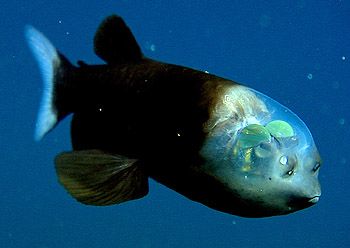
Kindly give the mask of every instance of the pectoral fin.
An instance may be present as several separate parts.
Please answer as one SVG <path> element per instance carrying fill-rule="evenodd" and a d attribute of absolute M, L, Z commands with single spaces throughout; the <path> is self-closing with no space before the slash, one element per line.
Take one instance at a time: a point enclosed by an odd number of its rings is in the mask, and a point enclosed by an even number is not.
<path fill-rule="evenodd" d="M 56 166 L 56 171 L 60 182 L 72 196 L 80 202 L 90 205 L 96 205 L 100 206 L 116 204 L 127 201 L 140 198 L 144 196 L 148 193 L 148 177 L 135 159 L 131 159 L 118 155 L 108 154 L 98 150 L 86 150 L 82 151 L 65 152 L 58 155 L 55 160 Z"/>

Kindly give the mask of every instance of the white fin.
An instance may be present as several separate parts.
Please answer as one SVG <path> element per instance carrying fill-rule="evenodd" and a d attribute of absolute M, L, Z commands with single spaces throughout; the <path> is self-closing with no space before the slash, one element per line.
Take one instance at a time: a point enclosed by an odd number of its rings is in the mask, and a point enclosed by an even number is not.
<path fill-rule="evenodd" d="M 37 141 L 41 139 L 56 125 L 57 121 L 57 110 L 53 103 L 55 69 L 60 66 L 60 58 L 58 52 L 48 39 L 40 32 L 31 26 L 27 26 L 25 32 L 28 43 L 34 56 L 38 63 L 41 73 L 43 81 L 43 92 L 36 124 L 36 128 L 34 137 Z"/>

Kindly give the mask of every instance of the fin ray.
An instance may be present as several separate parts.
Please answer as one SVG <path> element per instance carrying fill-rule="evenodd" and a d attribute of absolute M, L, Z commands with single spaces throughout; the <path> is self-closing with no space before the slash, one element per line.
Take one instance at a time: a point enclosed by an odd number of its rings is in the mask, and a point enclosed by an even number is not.
<path fill-rule="evenodd" d="M 118 155 L 111 155 L 98 150 L 87 150 L 81 151 L 66 152 L 61 154 L 56 157 L 56 171 L 61 183 L 73 197 L 84 204 L 93 205 L 108 205 L 117 204 L 126 201 L 140 198 L 144 196 L 148 193 L 148 178 L 140 167 L 135 159 L 131 159 Z"/>

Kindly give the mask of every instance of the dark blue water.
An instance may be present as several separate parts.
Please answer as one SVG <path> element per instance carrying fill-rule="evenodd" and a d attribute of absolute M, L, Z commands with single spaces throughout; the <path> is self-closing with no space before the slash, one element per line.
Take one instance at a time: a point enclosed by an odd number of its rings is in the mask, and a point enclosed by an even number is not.
<path fill-rule="evenodd" d="M 1 103 L 0 120 L 1 160 L 0 183 L 0 247 L 93 247 L 279 247 L 350 247 L 350 178 L 349 167 L 350 117 L 349 113 L 350 73 L 350 3 L 346 1 L 267 1 L 176 1 L 51 1 L 34 0 L 30 1 L 8 1 L 1 4 L 0 45 Z M 143 199 L 111 207 L 90 207 L 79 204 L 68 195 L 58 183 L 54 172 L 53 159 L 58 152 L 70 149 L 68 120 L 61 124 L 40 143 L 33 142 L 33 130 L 42 87 L 39 71 L 26 45 L 23 33 L 24 25 L 31 22 L 51 39 L 55 45 L 73 61 L 82 59 L 90 63 L 102 62 L 92 53 L 92 40 L 96 27 L 103 18 L 112 13 L 117 13 L 123 16 L 137 38 L 145 54 L 153 58 L 211 72 L 243 83 L 267 94 L 295 111 L 307 124 L 312 132 L 324 162 L 320 175 L 323 191 L 321 201 L 313 207 L 287 216 L 259 219 L 247 219 L 220 213 L 186 199 L 180 195 L 152 181 L 149 195 Z"/>

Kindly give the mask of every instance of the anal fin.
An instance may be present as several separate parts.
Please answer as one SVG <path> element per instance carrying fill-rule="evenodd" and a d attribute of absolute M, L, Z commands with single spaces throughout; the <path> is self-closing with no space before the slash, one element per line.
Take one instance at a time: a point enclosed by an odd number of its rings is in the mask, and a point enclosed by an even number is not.
<path fill-rule="evenodd" d="M 98 150 L 85 150 L 83 151 L 64 152 L 58 155 L 55 160 L 56 166 L 56 171 L 60 182 L 73 197 L 84 204 L 100 206 L 116 204 L 127 201 L 140 198 L 148 194 L 148 178 L 143 169 L 138 164 L 137 160 L 133 159 L 129 159 L 120 155 L 108 154 Z"/>

